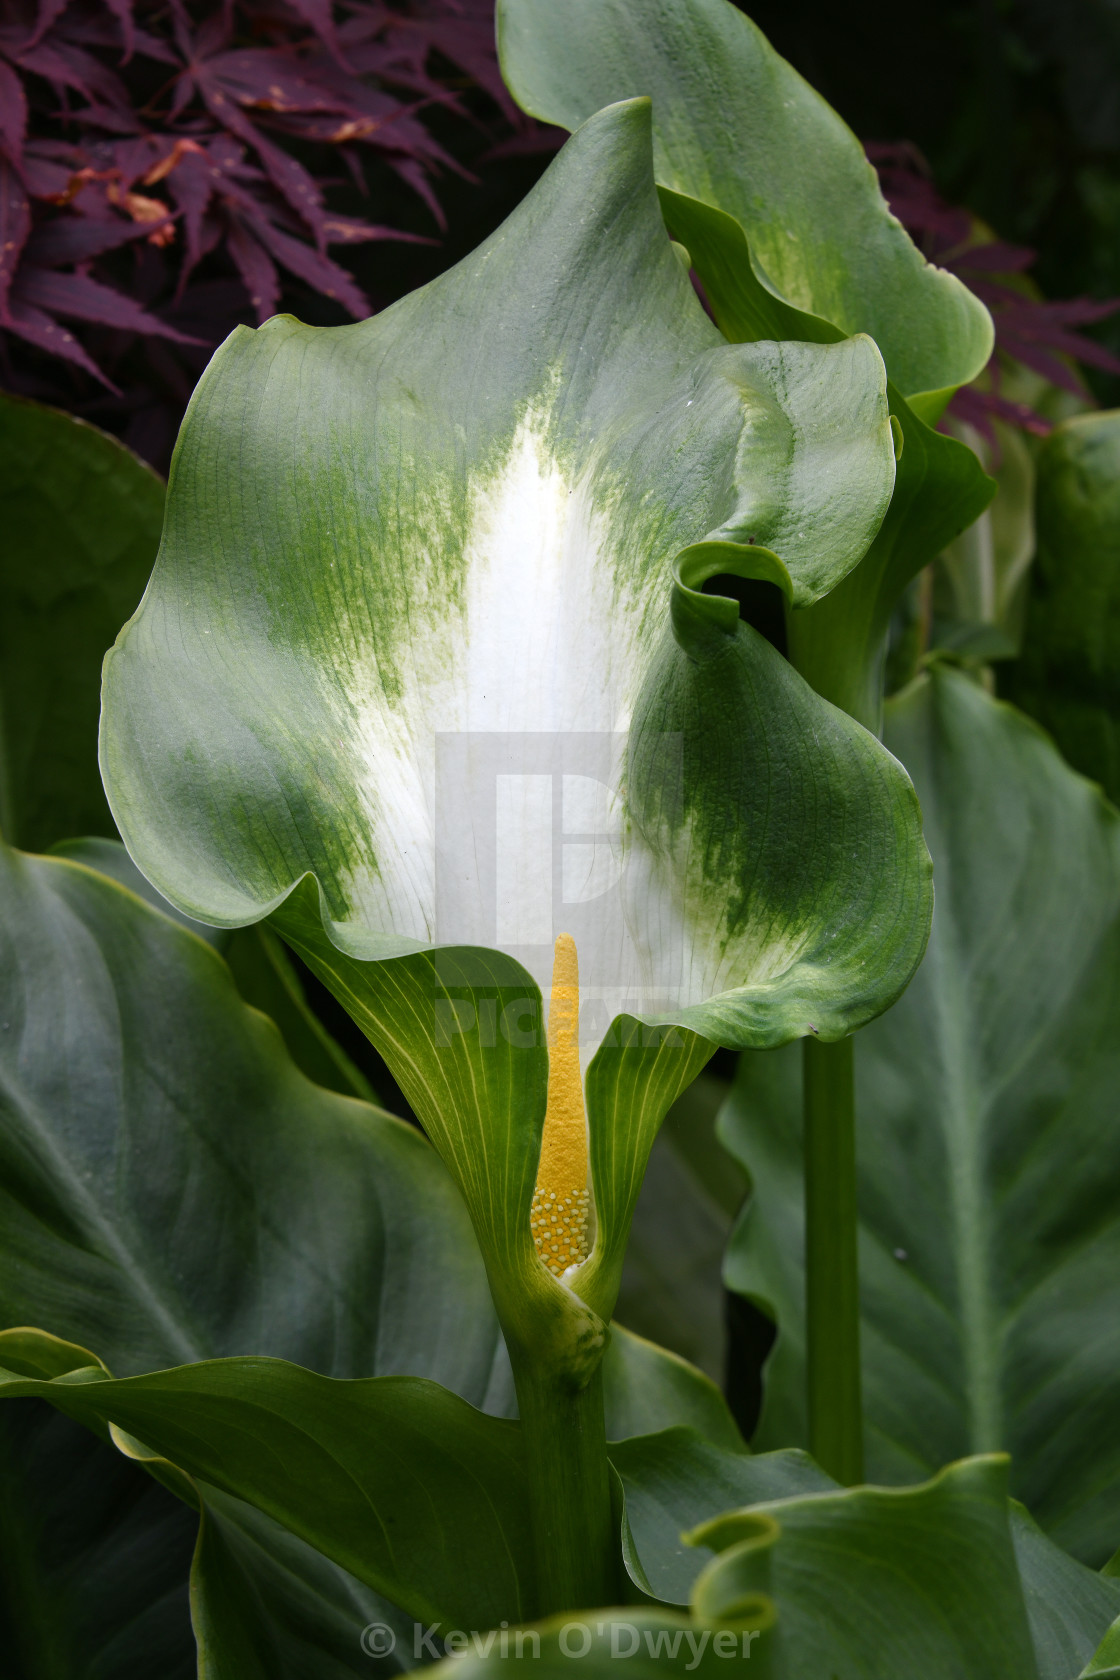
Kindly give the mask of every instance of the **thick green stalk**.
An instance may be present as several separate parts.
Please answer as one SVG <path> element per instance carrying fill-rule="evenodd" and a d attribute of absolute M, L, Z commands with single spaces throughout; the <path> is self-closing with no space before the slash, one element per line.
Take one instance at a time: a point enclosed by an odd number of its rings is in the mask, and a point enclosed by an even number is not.
<path fill-rule="evenodd" d="M 808 1038 L 803 1045 L 806 1250 L 807 1376 L 810 1448 L 821 1467 L 846 1486 L 863 1480 L 863 1459 L 854 1094 L 853 1040 L 848 1038 L 832 1044 Z"/>
<path fill-rule="evenodd" d="M 803 1047 L 807 1395 L 811 1452 L 823 1468 L 846 1486 L 863 1478 L 863 1446 L 853 1039 L 831 1043 L 806 1038 Z M 845 635 L 843 585 L 809 611 L 787 614 L 790 659 L 815 690 L 877 735 L 881 724 L 883 642 L 867 614 L 854 613 Z M 861 566 L 845 583 L 849 595 L 859 595 Z M 863 625 L 863 636 L 852 634 L 855 624 Z M 829 616 L 830 601 L 839 612 Z"/>
<path fill-rule="evenodd" d="M 539 1615 L 599 1607 L 619 1602 L 618 1551 L 612 1508 L 609 1464 L 607 1456 L 601 1367 L 580 1390 L 517 1359 L 515 1374 L 536 1554 Z"/>

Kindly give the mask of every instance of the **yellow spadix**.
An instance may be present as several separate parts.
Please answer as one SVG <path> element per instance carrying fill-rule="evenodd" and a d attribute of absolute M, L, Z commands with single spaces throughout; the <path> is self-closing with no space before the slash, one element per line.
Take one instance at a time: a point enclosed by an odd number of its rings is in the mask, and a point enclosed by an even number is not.
<path fill-rule="evenodd" d="M 546 1110 L 539 1167 L 531 1214 L 531 1227 L 537 1251 L 548 1269 L 557 1277 L 587 1258 L 589 1247 L 590 1203 L 587 1132 L 579 1054 L 579 984 L 576 945 L 570 934 L 561 934 L 556 941 L 547 1033 L 549 1064 Z"/>

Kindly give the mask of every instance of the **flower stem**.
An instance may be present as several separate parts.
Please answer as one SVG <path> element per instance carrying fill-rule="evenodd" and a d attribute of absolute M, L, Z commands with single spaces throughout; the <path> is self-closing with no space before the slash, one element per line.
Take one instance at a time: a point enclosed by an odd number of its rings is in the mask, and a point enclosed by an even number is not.
<path fill-rule="evenodd" d="M 853 1039 L 830 1043 L 808 1038 L 803 1043 L 803 1089 L 807 1385 L 810 1449 L 821 1466 L 844 1485 L 853 1485 L 863 1478 L 863 1446 Z M 824 600 L 803 611 L 786 613 L 790 661 L 815 691 L 875 734 L 880 733 L 885 629 L 875 613 L 879 571 L 862 564 Z"/>
<path fill-rule="evenodd" d="M 595 1608 L 620 1602 L 619 1553 L 612 1510 L 609 1464 L 607 1460 L 601 1367 L 581 1389 L 517 1362 L 515 1373 L 537 1565 L 538 1615 L 545 1616 L 566 1610 Z"/>
<path fill-rule="evenodd" d="M 803 1045 L 806 1259 L 807 1376 L 810 1448 L 821 1467 L 845 1486 L 862 1481 L 863 1463 L 853 1045 L 851 1037 L 830 1044 L 807 1038 Z"/>

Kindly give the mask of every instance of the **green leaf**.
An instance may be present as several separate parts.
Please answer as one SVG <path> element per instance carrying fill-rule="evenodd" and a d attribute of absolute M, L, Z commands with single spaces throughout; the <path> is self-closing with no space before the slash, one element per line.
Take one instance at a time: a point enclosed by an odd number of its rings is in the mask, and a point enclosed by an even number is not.
<path fill-rule="evenodd" d="M 958 1465 L 900 1498 L 880 1488 L 843 1492 L 802 1452 L 781 1451 L 749 1457 L 720 1453 L 676 1430 L 618 1447 L 613 1456 L 624 1482 L 637 1581 L 671 1603 L 692 1602 L 694 1613 L 712 1619 L 717 1599 L 729 1596 L 729 1584 L 687 1540 L 706 1511 L 748 1505 L 747 1528 L 767 1512 L 779 1527 L 764 1589 L 774 1595 L 788 1668 L 797 1676 L 834 1671 L 812 1643 L 826 1634 L 829 1603 L 849 1605 L 852 1674 L 884 1675 L 905 1672 L 881 1636 L 881 1621 L 906 1614 L 898 1604 L 883 1608 L 900 1575 L 948 1604 L 956 1598 L 948 1572 L 963 1563 L 947 1542 L 957 1514 L 966 1513 L 961 1530 L 996 1519 L 999 1584 L 987 1559 L 982 1584 L 1018 1619 L 1006 1544 L 989 1496 L 993 1482 L 1002 1488 L 1005 1474 L 982 1461 Z M 1120 1585 L 1097 1576 L 1048 1540 L 1021 1507 L 1010 1506 L 1010 1534 L 1040 1680 L 1072 1680 L 1120 1603 Z M 712 1546 L 736 1539 L 741 1518 L 733 1513 L 700 1526 Z M 886 1591 L 876 1585 L 868 1564 L 894 1578 Z M 967 1658 L 974 1664 L 982 1659 L 982 1630 Z M 928 1566 L 940 1552 L 943 1575 Z M 1010 1649 L 1022 1648 L 1018 1633 Z M 973 1495 L 982 1492 L 979 1512 Z"/>
<path fill-rule="evenodd" d="M 637 1586 L 666 1603 L 687 1605 L 695 1583 L 710 1560 L 684 1539 L 684 1532 L 719 1512 L 777 1499 L 832 1490 L 835 1485 L 805 1452 L 785 1451 L 754 1455 L 741 1450 L 731 1452 L 701 1438 L 694 1430 L 674 1428 L 614 1445 L 611 1460 L 622 1481 L 633 1551 L 626 1564 Z"/>
<path fill-rule="evenodd" d="M 878 1680 L 879 1676 L 920 1673 L 923 1680 L 1026 1680 L 1037 1672 L 1008 1520 L 1005 1459 L 974 1458 L 947 1467 L 929 1483 L 903 1490 L 862 1487 L 756 1504 L 745 1516 L 752 1526 L 760 1515 L 770 1515 L 780 1528 L 770 1563 L 781 1655 L 777 1674 L 835 1676 L 835 1680 Z M 733 1514 L 692 1531 L 691 1542 L 715 1547 L 722 1555 L 697 1586 L 694 1603 L 701 1612 L 708 1596 L 718 1599 L 723 1560 L 734 1570 L 742 1521 Z"/>
<path fill-rule="evenodd" d="M 199 1674 L 212 1680 L 249 1680 L 256 1674 L 271 1680 L 313 1680 L 345 1673 L 369 1675 L 372 1660 L 378 1673 L 395 1674 L 405 1665 L 389 1651 L 371 1651 L 361 1629 L 389 1627 L 400 1638 L 411 1631 L 402 1613 L 357 1579 L 255 1508 L 191 1477 L 115 1425 L 108 1432 L 119 1451 L 138 1462 L 199 1514 L 198 1537 L 190 1573 L 190 1605 L 198 1651 Z M 54 1353 L 51 1375 L 63 1361 L 40 1333 L 26 1331 L 4 1339 L 18 1347 L 23 1375 L 43 1374 L 27 1368 L 44 1346 Z"/>
<path fill-rule="evenodd" d="M 4 1196 L 0 1209 L 0 1322 L 43 1320 L 76 1340 L 94 1341 L 119 1372 L 136 1371 L 204 1355 L 265 1352 L 289 1355 L 346 1377 L 390 1370 L 430 1373 L 478 1403 L 508 1407 L 513 1385 L 464 1208 L 431 1146 L 398 1121 L 310 1086 L 292 1067 L 272 1026 L 239 1002 L 225 963 L 198 939 L 87 868 L 58 860 L 30 860 L 3 853 L 0 939 L 0 1095 Z M 262 1636 L 253 1617 L 272 1576 L 280 1575 L 312 1626 L 351 1612 L 352 1627 L 334 1638 L 368 1663 L 356 1643 L 364 1622 L 379 1619 L 354 1580 L 274 1528 L 261 1517 L 249 1552 L 259 1578 L 243 1603 L 251 1640 Z M 228 1510 L 221 1511 L 225 1544 L 244 1552 L 248 1543 L 228 1533 Z M 337 1607 L 328 1615 L 321 1602 L 329 1588 Z"/>
<path fill-rule="evenodd" d="M 390 1675 L 413 1665 L 407 1659 L 414 1645 L 413 1623 L 373 1591 L 250 1506 L 206 1486 L 203 1516 L 192 1572 L 191 1595 L 201 1674 L 208 1680 L 341 1680 L 342 1676 Z M 361 1636 L 369 1626 L 392 1630 L 396 1648 L 378 1659 Z"/>
<path fill-rule="evenodd" d="M 66 1375 L 45 1382 L 4 1370 L 4 1333 L 0 1331 L 0 1398 L 43 1397 L 72 1418 L 92 1425 L 114 1423 L 190 1474 L 254 1505 L 421 1620 L 442 1622 L 522 1620 L 533 1610 L 532 1549 L 517 1426 L 487 1416 L 432 1382 L 405 1376 L 339 1381 L 278 1360 L 247 1358 L 203 1362 L 116 1381 L 99 1371 L 79 1369 L 80 1381 Z"/>
<path fill-rule="evenodd" d="M 272 1025 L 240 1002 L 225 963 L 203 942 L 110 880 L 68 860 L 24 858 L 0 846 L 0 1323 L 50 1321 L 56 1335 L 96 1344 L 111 1369 L 123 1375 L 191 1359 L 258 1353 L 291 1359 L 340 1378 L 393 1372 L 429 1376 L 478 1406 L 504 1415 L 513 1407 L 510 1372 L 465 1208 L 436 1153 L 418 1132 L 382 1112 L 315 1088 L 292 1066 Z M 680 1421 L 726 1440 L 735 1428 L 709 1381 L 680 1361 L 619 1330 L 607 1355 L 608 1423 L 615 1438 Z"/>
<path fill-rule="evenodd" d="M 512 1405 L 512 1381 L 465 1210 L 436 1154 L 418 1133 L 377 1111 L 312 1087 L 292 1066 L 272 1025 L 240 1002 L 223 959 L 200 939 L 111 880 L 72 860 L 23 858 L 0 851 L 0 1322 L 42 1321 L 79 1344 L 94 1340 L 114 1369 L 126 1374 L 204 1356 L 269 1353 L 300 1359 L 343 1379 L 412 1370 L 458 1389 L 473 1403 L 502 1413 Z M 195 1567 L 196 1619 L 242 1609 L 241 1638 L 264 1651 L 279 1639 L 284 1680 L 316 1672 L 304 1652 L 321 1648 L 361 1674 L 370 1663 L 357 1642 L 364 1624 L 392 1617 L 369 1589 L 264 1516 L 202 1484 L 208 1527 Z M 684 1421 L 731 1443 L 736 1433 L 719 1396 L 700 1374 L 619 1331 L 605 1359 L 608 1425 L 616 1437 Z M 84 1350 L 8 1332 L 4 1364 L 46 1379 L 91 1362 Z M 232 1558 L 248 1585 L 232 1598 L 213 1558 Z"/>
<path fill-rule="evenodd" d="M 1116 1680 L 1120 1673 L 1120 1616 L 1109 1629 L 1096 1652 L 1081 1672 L 1085 1680 L 1092 1676 L 1097 1680 Z"/>
<path fill-rule="evenodd" d="M 41 1402 L 27 1400 L 5 1406 L 0 1413 L 0 1641 L 6 1680 L 147 1680 L 188 1680 L 196 1674 L 186 1590 L 196 1524 L 192 1514 L 112 1448 Z"/>
<path fill-rule="evenodd" d="M 1023 1507 L 1012 1502 L 1011 1529 L 1030 1622 L 1040 1680 L 1072 1680 L 1095 1648 L 1103 1630 L 1120 1609 L 1120 1584 L 1085 1567 L 1048 1539 Z"/>
<path fill-rule="evenodd" d="M 751 1667 L 780 1680 L 883 1680 L 920 1675 L 924 1680 L 1073 1680 L 1075 1670 L 1036 1663 L 1006 1492 L 1006 1461 L 994 1456 L 951 1465 L 922 1486 L 901 1490 L 870 1487 L 839 1489 L 796 1454 L 776 1454 L 768 1472 L 765 1459 L 740 1459 L 741 1490 L 756 1502 L 706 1521 L 681 1539 L 680 1526 L 704 1499 L 705 1467 L 659 1482 L 647 1471 L 658 1519 L 645 1522 L 647 1553 L 664 1572 L 693 1548 L 710 1548 L 719 1554 L 705 1561 L 703 1549 L 692 1550 L 689 1620 L 634 1609 L 544 1624 L 534 1670 L 550 1675 L 573 1669 L 605 1680 L 625 1657 L 633 1674 L 663 1673 L 699 1672 L 704 1680 L 737 1671 L 745 1654 L 736 1645 L 717 1650 L 714 1631 L 749 1611 L 755 1626 L 777 1616 L 772 1635 L 750 1649 Z M 504 1660 L 499 1646 L 486 1656 L 468 1640 L 454 1671 L 477 1679 L 516 1660 L 512 1638 Z M 1059 1592 L 1077 1566 L 1066 1558 L 1049 1582 L 1048 1616 L 1060 1617 Z M 715 1469 L 707 1492 L 735 1492 L 724 1471 Z M 660 1444 L 630 1443 L 638 1458 Z"/>
<path fill-rule="evenodd" d="M 888 706 L 887 741 L 915 777 L 940 887 L 928 957 L 900 1003 L 863 1035 L 857 1060 L 864 1386 L 869 1473 L 879 1481 L 905 1481 L 969 1451 L 1010 1450 L 1014 1489 L 1050 1535 L 1080 1558 L 1100 1563 L 1115 1547 L 1120 1456 L 1120 1117 L 1114 1007 L 1120 975 L 1120 820 L 1095 789 L 1073 774 L 1033 724 L 956 673 L 937 668 Z M 727 1258 L 728 1284 L 768 1305 L 780 1323 L 757 1444 L 770 1447 L 804 1442 L 799 1061 L 781 1052 L 745 1058 L 721 1128 L 724 1141 L 749 1168 L 756 1192 Z"/>
<path fill-rule="evenodd" d="M 500 1339 L 462 1205 L 438 1158 L 416 1131 L 382 1113 L 312 1086 L 294 1069 L 272 1024 L 241 1004 L 225 963 L 210 947 L 103 876 L 64 860 L 27 858 L 0 850 L 0 1105 L 0 1323 L 45 1322 L 57 1335 L 91 1344 L 117 1374 L 246 1352 L 276 1355 L 337 1375 L 396 1371 L 432 1377 L 481 1405 L 492 1383 Z"/>
<path fill-rule="evenodd" d="M 1120 411 L 1080 415 L 1055 428 L 1038 454 L 1036 506 L 1037 554 L 1031 580 L 1021 661 L 1000 676 L 1009 694 L 1050 731 L 1072 766 L 1101 783 L 1114 802 L 1120 802 L 1120 559 Z"/>
<path fill-rule="evenodd" d="M 928 901 L 916 806 L 895 764 L 847 720 L 826 709 L 724 599 L 696 593 L 704 578 L 732 567 L 779 580 L 796 602 L 824 593 L 866 552 L 887 508 L 895 473 L 881 362 L 872 343 L 726 346 L 706 318 L 664 236 L 651 175 L 648 104 L 634 100 L 593 117 L 497 235 L 433 285 L 360 326 L 323 331 L 285 320 L 231 338 L 200 383 L 179 444 L 154 585 L 107 662 L 101 756 L 112 803 L 138 865 L 183 911 L 223 926 L 260 920 L 312 875 L 330 940 L 352 958 L 380 960 L 435 945 L 501 948 L 547 985 L 554 933 L 572 931 L 601 1016 L 668 1017 L 725 1042 L 772 1042 L 810 1029 L 843 1035 L 904 985 L 924 942 Z M 558 774 L 573 783 L 567 828 L 591 837 L 566 856 L 574 882 L 554 894 L 550 817 L 538 797 Z"/>
<path fill-rule="evenodd" d="M 604 1391 L 608 1438 L 617 1441 L 678 1426 L 693 1428 L 704 1440 L 729 1451 L 744 1451 L 743 1439 L 716 1384 L 689 1362 L 615 1324 L 603 1365 Z"/>
<path fill-rule="evenodd" d="M 733 338 L 815 338 L 864 332 L 876 339 L 893 381 L 907 397 L 925 396 L 934 410 L 950 389 L 976 377 L 992 351 L 992 330 L 987 311 L 958 280 L 926 262 L 888 209 L 859 141 L 819 95 L 772 49 L 755 25 L 725 0 L 565 0 L 499 0 L 498 29 L 503 75 L 522 108 L 543 119 L 573 129 L 603 105 L 637 94 L 653 97 L 656 179 L 667 190 L 666 214 L 674 235 L 687 246 L 721 323 Z"/>
<path fill-rule="evenodd" d="M 299 977 L 282 943 L 266 925 L 234 930 L 216 929 L 182 914 L 145 879 L 120 843 L 96 836 L 57 842 L 50 854 L 89 866 L 133 891 L 147 903 L 206 940 L 225 957 L 243 1000 L 273 1019 L 295 1064 L 312 1082 L 345 1095 L 377 1101 L 367 1080 L 319 1021 L 307 1003 Z"/>
<path fill-rule="evenodd" d="M 0 550 L 0 829 L 10 843 L 38 850 L 72 833 L 115 833 L 95 762 L 101 660 L 123 621 L 135 610 L 147 581 L 158 545 L 165 490 L 159 478 L 116 440 L 70 415 L 0 392 L 0 521 L 5 535 Z"/>

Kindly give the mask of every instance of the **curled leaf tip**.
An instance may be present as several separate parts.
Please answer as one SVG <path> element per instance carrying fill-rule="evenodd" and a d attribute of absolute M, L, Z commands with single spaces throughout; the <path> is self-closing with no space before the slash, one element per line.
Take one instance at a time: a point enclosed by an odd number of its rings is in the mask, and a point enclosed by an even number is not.
<path fill-rule="evenodd" d="M 531 1211 L 531 1229 L 538 1254 L 554 1276 L 560 1277 L 571 1267 L 580 1265 L 589 1254 L 590 1201 L 587 1128 L 579 1054 L 579 989 L 577 949 L 573 937 L 563 933 L 556 939 L 547 1031 L 549 1058 L 547 1101 L 538 1174 Z"/>

